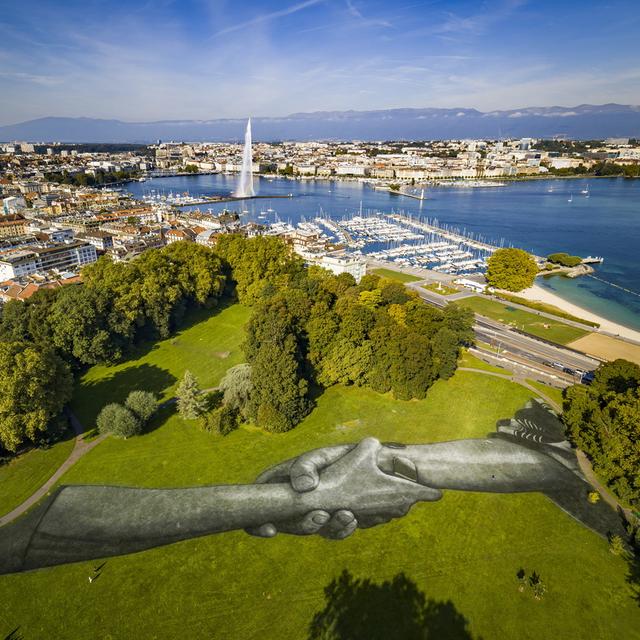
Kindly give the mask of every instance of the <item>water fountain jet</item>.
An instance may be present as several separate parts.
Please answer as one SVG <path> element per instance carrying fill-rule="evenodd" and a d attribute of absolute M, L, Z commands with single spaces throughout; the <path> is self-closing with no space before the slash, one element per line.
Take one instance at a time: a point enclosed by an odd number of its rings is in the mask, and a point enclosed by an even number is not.
<path fill-rule="evenodd" d="M 242 159 L 242 164 L 239 183 L 234 195 L 239 198 L 245 198 L 254 197 L 255 193 L 253 185 L 252 165 L 251 132 L 251 120 L 249 117 L 245 133 L 245 140 Z"/>

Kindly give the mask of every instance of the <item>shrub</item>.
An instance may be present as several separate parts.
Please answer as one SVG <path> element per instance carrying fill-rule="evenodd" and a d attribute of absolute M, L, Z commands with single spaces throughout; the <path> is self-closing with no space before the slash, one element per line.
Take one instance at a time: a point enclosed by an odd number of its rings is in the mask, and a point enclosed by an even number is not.
<path fill-rule="evenodd" d="M 600 499 L 600 494 L 596 491 L 590 491 L 588 495 L 588 499 L 589 503 L 594 504 L 598 503 Z"/>
<path fill-rule="evenodd" d="M 235 408 L 224 405 L 213 409 L 203 417 L 203 428 L 207 431 L 217 433 L 221 435 L 227 435 L 236 429 L 239 423 L 239 412 Z"/>
<path fill-rule="evenodd" d="M 547 260 L 552 263 L 557 264 L 568 267 L 574 267 L 582 263 L 582 257 L 570 255 L 563 252 L 561 253 L 554 253 L 547 256 Z"/>
<path fill-rule="evenodd" d="M 609 548 L 610 552 L 614 555 L 620 555 L 624 554 L 625 550 L 625 545 L 623 540 L 621 536 L 617 535 L 612 535 L 609 540 Z"/>
<path fill-rule="evenodd" d="M 97 419 L 97 425 L 101 434 L 109 433 L 116 436 L 126 438 L 140 433 L 142 426 L 140 422 L 131 410 L 117 403 L 112 403 L 103 407 Z"/>
<path fill-rule="evenodd" d="M 156 411 L 158 407 L 156 396 L 151 392 L 138 390 L 130 392 L 125 403 L 126 408 L 133 412 L 134 414 L 143 425 L 146 424 Z"/>

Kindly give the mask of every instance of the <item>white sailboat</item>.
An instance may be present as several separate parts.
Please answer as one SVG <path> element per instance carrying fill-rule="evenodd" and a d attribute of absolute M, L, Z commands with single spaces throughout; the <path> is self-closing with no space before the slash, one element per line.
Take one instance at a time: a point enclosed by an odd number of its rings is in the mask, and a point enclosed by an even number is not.
<path fill-rule="evenodd" d="M 570 196 L 568 200 L 569 204 L 570 203 L 573 201 L 572 196 L 572 194 L 570 194 Z"/>

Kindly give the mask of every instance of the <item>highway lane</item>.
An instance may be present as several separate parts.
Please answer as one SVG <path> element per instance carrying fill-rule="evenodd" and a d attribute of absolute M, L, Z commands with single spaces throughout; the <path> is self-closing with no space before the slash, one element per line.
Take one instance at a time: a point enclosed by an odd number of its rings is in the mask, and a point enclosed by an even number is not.
<path fill-rule="evenodd" d="M 538 367 L 543 366 L 543 370 L 559 372 L 564 367 L 574 370 L 590 371 L 596 368 L 600 364 L 599 360 L 562 346 L 548 343 L 531 336 L 520 333 L 500 323 L 476 314 L 475 319 L 474 330 L 477 340 L 498 347 L 503 355 L 512 354 L 529 361 Z M 408 286 L 415 291 L 428 303 L 442 308 L 448 303 L 445 299 L 410 282 Z"/>

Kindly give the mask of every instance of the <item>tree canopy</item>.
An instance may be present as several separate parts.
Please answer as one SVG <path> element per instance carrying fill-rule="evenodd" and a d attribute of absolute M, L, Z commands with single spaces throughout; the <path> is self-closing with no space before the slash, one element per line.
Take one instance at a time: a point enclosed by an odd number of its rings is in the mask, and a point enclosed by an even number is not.
<path fill-rule="evenodd" d="M 572 267 L 576 266 L 582 263 L 582 258 L 578 256 L 574 256 L 563 252 L 554 253 L 547 256 L 547 260 L 552 263 L 559 264 L 563 266 Z"/>
<path fill-rule="evenodd" d="M 142 424 L 130 409 L 117 403 L 106 404 L 101 411 L 97 418 L 96 423 L 101 434 L 111 434 L 118 437 L 127 438 L 139 434 L 142 429 Z"/>
<path fill-rule="evenodd" d="M 489 286 L 510 291 L 517 292 L 527 288 L 533 285 L 538 269 L 536 262 L 532 255 L 523 250 L 515 248 L 503 248 L 494 252 L 489 259 L 486 277 Z"/>
<path fill-rule="evenodd" d="M 36 441 L 38 434 L 45 431 L 52 418 L 58 414 L 71 397 L 73 382 L 69 368 L 52 348 L 40 347 L 22 342 L 0 342 L 0 446 L 9 451 L 14 451 L 25 441 Z"/>
<path fill-rule="evenodd" d="M 565 394 L 563 417 L 572 441 L 589 455 L 596 471 L 619 497 L 635 506 L 640 505 L 640 367 L 633 363 L 621 359 L 599 366 L 591 386 L 578 385 L 568 388 Z"/>
<path fill-rule="evenodd" d="M 315 386 L 327 387 L 334 384 L 365 385 L 383 393 L 391 391 L 399 399 L 423 398 L 437 377 L 449 377 L 455 372 L 460 345 L 473 342 L 473 314 L 468 310 L 451 304 L 443 311 L 427 306 L 413 293 L 400 284 L 372 275 L 365 276 L 358 285 L 346 274 L 336 276 L 322 269 L 310 268 L 300 273 L 283 265 L 281 270 L 290 276 L 263 288 L 247 328 L 245 351 L 251 367 L 251 388 L 248 414 L 259 426 L 278 431 L 287 430 L 299 422 L 311 408 L 309 390 Z"/>

